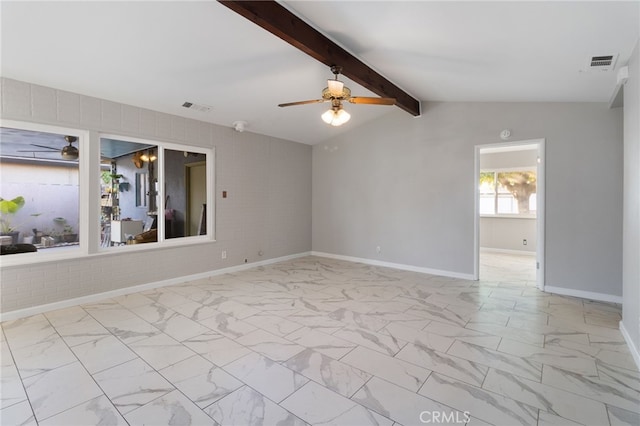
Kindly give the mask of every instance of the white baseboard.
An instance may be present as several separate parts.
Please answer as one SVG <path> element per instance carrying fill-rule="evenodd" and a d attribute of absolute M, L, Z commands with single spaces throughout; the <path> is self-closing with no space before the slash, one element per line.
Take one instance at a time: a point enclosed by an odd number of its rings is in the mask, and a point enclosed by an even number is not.
<path fill-rule="evenodd" d="M 544 292 L 576 297 L 592 300 L 622 304 L 623 300 L 621 296 L 618 296 L 600 293 L 585 291 L 545 285 Z"/>
<path fill-rule="evenodd" d="M 480 252 L 489 253 L 511 254 L 520 255 L 536 256 L 536 252 L 534 251 L 515 250 L 507 249 L 492 248 L 484 247 L 480 247 Z"/>
<path fill-rule="evenodd" d="M 397 269 L 434 275 L 470 280 L 474 280 L 473 274 L 466 274 L 449 271 L 415 266 L 411 265 L 401 264 L 370 259 L 347 256 L 321 252 L 312 251 L 310 255 L 360 263 L 362 263 L 377 266 L 387 267 Z"/>
<path fill-rule="evenodd" d="M 627 344 L 635 362 L 638 369 L 640 369 L 640 350 L 633 341 L 627 331 L 624 325 L 623 321 L 620 321 L 619 328 Z"/>
<path fill-rule="evenodd" d="M 153 289 L 197 280 L 225 274 L 237 272 L 257 267 L 294 259 L 311 255 L 311 251 L 261 261 L 238 265 L 191 275 L 168 279 L 109 291 L 65 300 L 7 312 L 0 313 L 0 322 L 18 319 L 46 312 L 99 301 L 105 299 Z"/>

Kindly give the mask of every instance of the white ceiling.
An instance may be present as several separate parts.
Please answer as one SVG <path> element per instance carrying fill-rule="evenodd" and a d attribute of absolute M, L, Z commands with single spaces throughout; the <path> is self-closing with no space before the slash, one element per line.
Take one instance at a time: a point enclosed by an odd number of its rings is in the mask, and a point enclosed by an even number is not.
<path fill-rule="evenodd" d="M 214 1 L 130 2 L 1 2 L 1 74 L 8 77 L 228 126 L 239 119 L 249 122 L 248 131 L 314 144 L 390 112 L 394 107 L 347 104 L 352 120 L 340 128 L 329 127 L 319 119 L 327 104 L 278 108 L 277 103 L 318 98 L 331 75 L 328 68 Z M 627 62 L 639 34 L 640 2 L 516 2 L 286 1 L 284 5 L 420 101 L 535 101 L 608 102 L 616 83 L 616 70 Z M 610 72 L 585 71 L 587 60 L 591 55 L 619 54 L 617 68 Z M 214 107 L 205 114 L 180 107 L 185 100 Z M 370 96 L 374 94 L 342 77 L 355 95 Z"/>

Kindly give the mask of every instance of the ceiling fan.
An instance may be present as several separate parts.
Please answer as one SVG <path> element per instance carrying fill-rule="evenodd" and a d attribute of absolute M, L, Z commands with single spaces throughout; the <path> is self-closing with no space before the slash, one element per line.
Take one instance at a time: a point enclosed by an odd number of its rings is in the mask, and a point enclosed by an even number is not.
<path fill-rule="evenodd" d="M 45 150 L 20 150 L 16 152 L 44 152 L 59 151 L 63 159 L 68 160 L 77 160 L 79 156 L 79 149 L 72 145 L 79 139 L 75 136 L 65 136 L 64 140 L 69 143 L 61 149 L 54 147 L 36 144 L 29 144 L 36 147 L 47 149 Z"/>
<path fill-rule="evenodd" d="M 278 107 L 284 107 L 318 103 L 331 102 L 331 109 L 322 114 L 323 121 L 334 126 L 339 126 L 347 122 L 350 118 L 350 114 L 343 109 L 342 101 L 347 101 L 354 104 L 385 105 L 394 105 L 397 99 L 393 98 L 359 97 L 351 96 L 351 90 L 345 86 L 343 82 L 338 80 L 338 75 L 342 72 L 342 67 L 334 65 L 330 68 L 335 77 L 327 81 L 327 86 L 322 92 L 322 99 L 309 100 L 279 104 Z"/>

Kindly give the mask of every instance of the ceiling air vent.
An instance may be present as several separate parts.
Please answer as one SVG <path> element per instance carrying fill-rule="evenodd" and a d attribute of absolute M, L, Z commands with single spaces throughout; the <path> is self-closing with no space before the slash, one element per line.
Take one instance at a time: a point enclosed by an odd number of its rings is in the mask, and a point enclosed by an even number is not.
<path fill-rule="evenodd" d="M 182 104 L 182 106 L 188 109 L 189 109 L 201 112 L 206 112 L 204 113 L 211 111 L 213 108 L 210 106 L 203 105 L 201 104 L 197 104 L 190 102 L 187 101 Z"/>
<path fill-rule="evenodd" d="M 594 56 L 590 57 L 588 61 L 588 65 L 587 69 L 591 70 L 608 71 L 614 69 L 616 61 L 618 56 L 616 53 L 612 55 L 606 55 Z"/>

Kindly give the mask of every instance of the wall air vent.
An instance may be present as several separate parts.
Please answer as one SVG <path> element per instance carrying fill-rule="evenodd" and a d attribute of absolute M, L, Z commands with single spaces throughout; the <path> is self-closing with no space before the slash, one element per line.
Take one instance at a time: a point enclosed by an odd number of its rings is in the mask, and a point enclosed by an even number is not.
<path fill-rule="evenodd" d="M 186 101 L 181 105 L 185 108 L 201 112 L 205 112 L 205 113 L 210 111 L 214 108 L 213 107 L 205 105 L 200 104 L 196 104 L 191 102 Z"/>
<path fill-rule="evenodd" d="M 618 55 L 614 54 L 612 55 L 607 55 L 591 56 L 588 60 L 588 64 L 587 69 L 589 70 L 606 71 L 610 71 L 614 69 Z"/>

